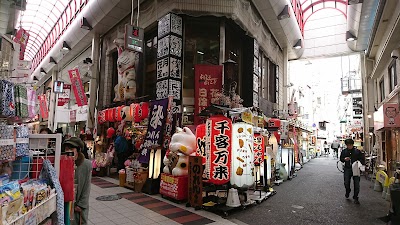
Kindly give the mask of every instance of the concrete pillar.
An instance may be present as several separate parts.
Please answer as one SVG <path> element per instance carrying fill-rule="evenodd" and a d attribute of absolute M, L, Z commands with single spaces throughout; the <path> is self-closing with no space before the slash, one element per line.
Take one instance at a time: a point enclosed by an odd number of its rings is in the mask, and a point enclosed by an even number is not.
<path fill-rule="evenodd" d="M 89 88 L 90 93 L 88 105 L 88 111 L 87 124 L 87 128 L 91 129 L 94 128 L 95 118 L 95 108 L 97 104 L 98 84 L 99 74 L 99 70 L 100 42 L 100 38 L 99 34 L 94 34 L 92 41 L 92 57 L 91 55 L 92 61 L 91 71 L 90 90 Z"/>
<path fill-rule="evenodd" d="M 283 50 L 283 79 L 283 104 L 282 108 L 284 111 L 284 113 L 286 113 L 288 109 L 288 62 L 288 50 L 289 49 L 285 48 Z"/>

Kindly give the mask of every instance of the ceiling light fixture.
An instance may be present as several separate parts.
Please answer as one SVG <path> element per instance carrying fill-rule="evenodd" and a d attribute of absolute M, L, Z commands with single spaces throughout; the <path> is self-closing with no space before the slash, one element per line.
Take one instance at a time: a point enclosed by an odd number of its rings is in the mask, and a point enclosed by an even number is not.
<path fill-rule="evenodd" d="M 353 41 L 357 40 L 357 37 L 354 35 L 349 31 L 347 31 L 346 34 L 346 40 L 349 41 Z"/>
<path fill-rule="evenodd" d="M 42 75 L 46 75 L 48 73 L 42 68 L 40 68 L 40 72 Z"/>
<path fill-rule="evenodd" d="M 71 48 L 67 43 L 67 42 L 64 41 L 63 44 L 62 50 L 68 51 L 72 49 Z"/>
<path fill-rule="evenodd" d="M 52 57 L 50 57 L 49 62 L 52 63 L 57 64 L 56 60 Z"/>
<path fill-rule="evenodd" d="M 80 27 L 83 29 L 90 30 L 94 29 L 92 27 L 85 17 L 82 17 Z"/>
<path fill-rule="evenodd" d="M 83 60 L 83 63 L 86 64 L 92 64 L 92 59 L 91 58 L 87 58 Z"/>
<path fill-rule="evenodd" d="M 290 6 L 286 5 L 285 6 L 281 12 L 278 16 L 277 18 L 278 20 L 282 20 L 285 19 L 290 18 L 289 7 Z"/>
<path fill-rule="evenodd" d="M 302 41 L 303 40 L 299 39 L 298 40 L 294 46 L 292 47 L 296 49 L 301 49 L 302 47 Z"/>

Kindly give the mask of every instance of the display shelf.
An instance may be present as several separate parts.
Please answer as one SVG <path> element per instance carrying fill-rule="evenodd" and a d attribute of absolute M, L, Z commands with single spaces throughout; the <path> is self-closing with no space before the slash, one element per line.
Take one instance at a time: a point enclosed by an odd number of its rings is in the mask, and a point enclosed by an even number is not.
<path fill-rule="evenodd" d="M 6 221 L 5 225 L 13 225 L 34 224 L 39 224 L 45 220 L 46 218 L 50 217 L 53 212 L 55 212 L 57 207 L 56 202 L 56 198 L 57 194 L 52 194 L 48 199 L 33 208 L 28 212 L 20 216 L 8 223 Z"/>

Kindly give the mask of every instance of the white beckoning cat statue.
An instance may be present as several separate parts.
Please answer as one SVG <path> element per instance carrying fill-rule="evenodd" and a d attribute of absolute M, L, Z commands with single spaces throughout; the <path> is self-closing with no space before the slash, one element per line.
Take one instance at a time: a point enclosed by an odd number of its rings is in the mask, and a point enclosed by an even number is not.
<path fill-rule="evenodd" d="M 172 172 L 171 170 L 173 176 L 183 176 L 188 175 L 188 157 L 192 155 L 193 157 L 196 153 L 196 138 L 192 131 L 186 127 L 182 129 L 178 128 L 176 133 L 172 136 L 170 144 L 169 149 L 172 153 L 177 153 L 178 157 L 178 161 L 176 162 L 176 166 L 172 167 Z M 174 163 L 169 162 L 167 155 L 164 159 L 164 164 L 168 159 L 168 163 L 165 165 L 173 165 Z M 170 169 L 166 166 L 163 171 L 166 173 L 170 172 Z"/>

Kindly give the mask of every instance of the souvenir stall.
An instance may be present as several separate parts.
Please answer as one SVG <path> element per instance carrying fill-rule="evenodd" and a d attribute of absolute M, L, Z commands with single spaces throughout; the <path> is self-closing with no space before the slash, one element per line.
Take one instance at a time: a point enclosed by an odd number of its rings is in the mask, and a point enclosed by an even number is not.
<path fill-rule="evenodd" d="M 28 124 L 35 116 L 35 103 L 37 97 L 33 89 L 28 89 L 24 86 L 12 83 L 5 80 L 0 80 L 0 94 L 5 97 L 1 99 L 0 108 L 0 194 L 1 224 L 52 224 L 56 222 L 64 224 L 64 220 L 69 220 L 69 217 L 65 217 L 63 208 L 57 208 L 57 203 L 64 203 L 64 194 L 59 182 L 58 175 L 60 174 L 61 150 L 61 135 L 55 135 L 33 134 Z M 56 217 L 51 217 L 54 212 L 58 212 Z"/>

